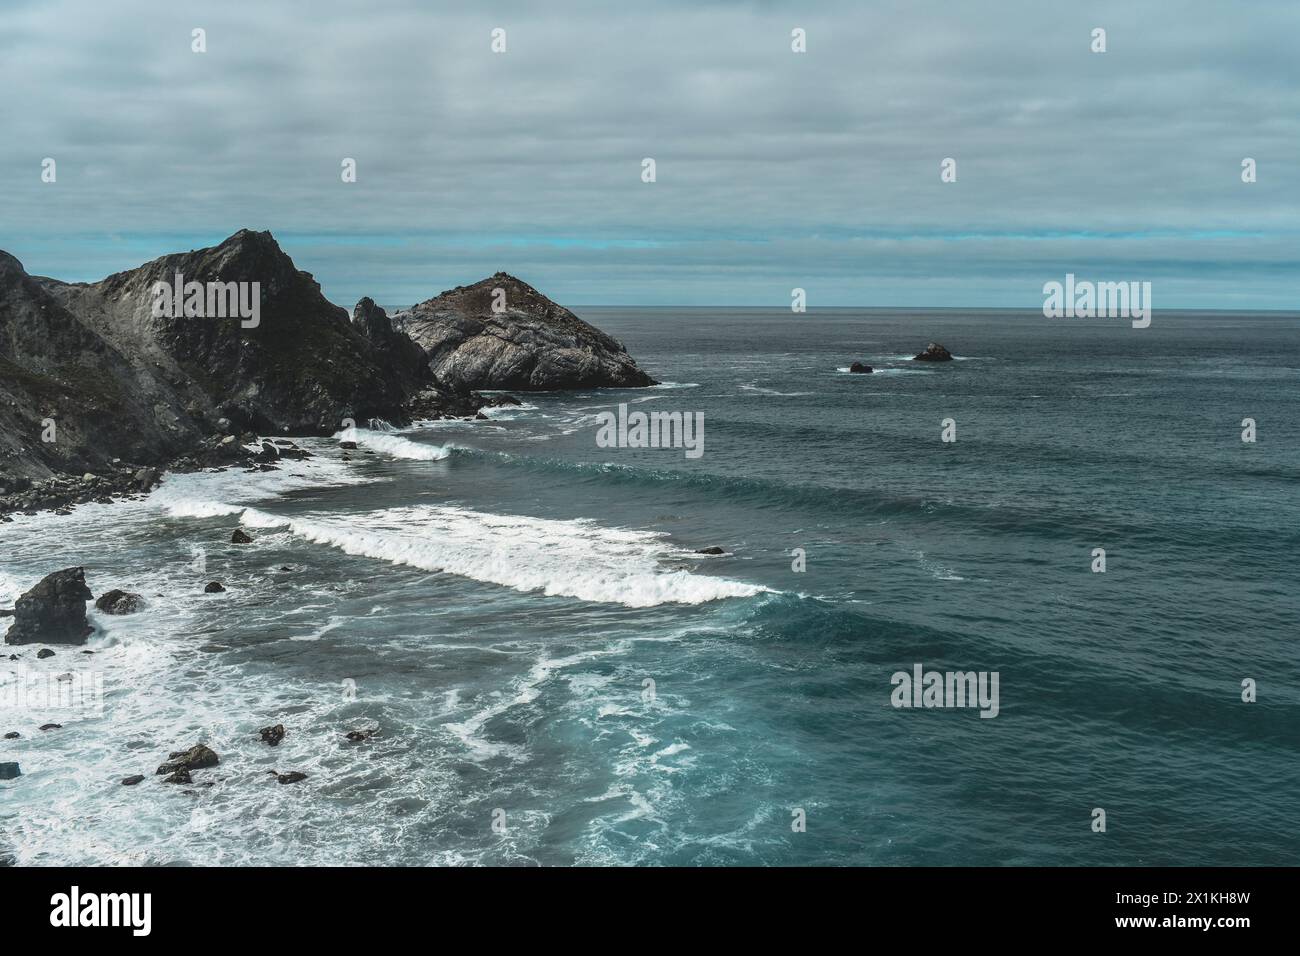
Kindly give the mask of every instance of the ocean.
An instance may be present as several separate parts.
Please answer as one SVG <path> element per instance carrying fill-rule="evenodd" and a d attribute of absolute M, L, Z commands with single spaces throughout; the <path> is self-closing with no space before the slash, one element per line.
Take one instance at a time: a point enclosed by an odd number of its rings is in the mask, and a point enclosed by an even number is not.
<path fill-rule="evenodd" d="M 581 309 L 582 317 L 622 341 L 660 387 L 532 395 L 482 421 L 362 428 L 350 462 L 333 439 L 303 440 L 316 457 L 259 476 L 232 471 L 170 477 L 150 498 L 0 523 L 0 607 L 55 569 L 83 564 L 92 592 L 121 588 L 143 594 L 147 609 L 128 618 L 93 614 L 92 656 L 65 647 L 39 662 L 30 647 L 0 670 L 0 693 L 21 677 L 103 688 L 102 709 L 0 697 L 0 760 L 20 762 L 23 776 L 0 784 L 0 852 L 20 864 L 327 865 L 1294 865 L 1300 861 L 1300 597 L 1300 315 L 1156 312 L 1151 326 L 994 311 Z M 703 451 L 598 446 L 601 414 L 626 409 L 703 415 Z M 894 707 L 894 674 L 924 670 L 998 673 L 997 716 L 973 707 Z M 203 741 L 222 757 L 188 787 L 161 784 L 153 772 L 169 753 Z M 909 361 L 932 340 L 958 357 L 942 365 Z M 280 722 L 288 735 L 273 749 L 256 732 Z M 305 782 L 280 786 L 271 770 L 306 772 Z M 874 365 L 873 375 L 848 374 L 854 360 Z M 254 544 L 228 543 L 239 526 Z"/>

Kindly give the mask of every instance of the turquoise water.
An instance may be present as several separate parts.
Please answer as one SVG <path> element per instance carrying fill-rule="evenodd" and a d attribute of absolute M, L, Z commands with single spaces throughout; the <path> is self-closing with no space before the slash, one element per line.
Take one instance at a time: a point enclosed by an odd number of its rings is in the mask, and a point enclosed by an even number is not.
<path fill-rule="evenodd" d="M 1028 313 L 586 310 L 584 317 L 622 340 L 662 388 L 527 396 L 528 405 L 481 422 L 362 432 L 355 462 L 320 440 L 315 461 L 257 479 L 230 473 L 172 478 L 150 500 L 0 525 L 0 604 L 54 568 L 84 563 L 92 590 L 140 589 L 151 607 L 137 618 L 101 618 L 93 658 L 22 662 L 33 670 L 91 666 L 104 677 L 105 712 L 63 714 L 63 731 L 39 734 L 46 712 L 0 707 L 0 729 L 23 731 L 0 752 L 23 763 L 23 778 L 0 786 L 0 840 L 22 863 L 961 864 L 1296 864 L 1300 851 L 1297 547 L 1300 537 L 1300 323 L 1295 316 L 1158 314 L 1145 331 L 1120 320 L 1050 320 Z M 999 711 L 893 708 L 891 675 L 915 666 L 1000 673 Z M 623 402 L 634 410 L 704 414 L 705 452 L 597 447 L 598 415 Z M 156 783 L 116 785 L 198 738 L 208 740 L 224 761 L 192 795 Z M 906 360 L 933 340 L 960 358 L 937 367 Z M 258 742 L 255 729 L 282 721 L 290 734 L 275 751 Z M 268 768 L 308 772 L 298 787 L 277 787 Z M 241 522 L 257 540 L 245 549 L 224 544 Z M 372 740 L 348 745 L 343 732 L 377 727 Z M 1093 548 L 1106 549 L 1107 573 L 1091 573 Z M 842 372 L 855 359 L 878 368 L 869 376 Z M 1245 417 L 1256 419 L 1258 441 L 1241 442 Z M 1258 682 L 1258 702 L 1241 701 L 1245 678 Z M 1093 808 L 1106 810 L 1106 833 L 1091 831 Z M 225 581 L 226 595 L 199 594 L 210 579 Z M 958 440 L 939 440 L 950 417 Z"/>

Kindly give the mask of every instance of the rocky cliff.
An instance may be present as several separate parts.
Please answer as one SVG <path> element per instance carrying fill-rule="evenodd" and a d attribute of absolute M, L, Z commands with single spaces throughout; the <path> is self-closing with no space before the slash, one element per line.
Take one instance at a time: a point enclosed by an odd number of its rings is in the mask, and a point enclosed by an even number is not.
<path fill-rule="evenodd" d="M 16 258 L 0 252 L 0 486 L 61 473 L 104 470 L 116 459 L 143 464 L 163 464 L 206 443 L 217 433 L 329 434 L 339 429 L 344 418 L 404 421 L 406 404 L 431 381 L 422 351 L 379 313 L 360 308 L 356 319 L 326 300 L 311 275 L 298 270 L 269 233 L 242 230 L 215 247 L 167 256 L 95 283 L 68 283 L 28 275 Z M 203 291 L 169 301 L 155 283 L 178 284 Z"/>
<path fill-rule="evenodd" d="M 474 284 L 450 290 L 393 316 L 394 323 L 426 351 L 433 374 L 448 387 L 470 389 L 547 390 L 596 387 L 641 387 L 658 384 L 640 368 L 620 343 L 554 302 L 523 281 L 502 272 Z"/>

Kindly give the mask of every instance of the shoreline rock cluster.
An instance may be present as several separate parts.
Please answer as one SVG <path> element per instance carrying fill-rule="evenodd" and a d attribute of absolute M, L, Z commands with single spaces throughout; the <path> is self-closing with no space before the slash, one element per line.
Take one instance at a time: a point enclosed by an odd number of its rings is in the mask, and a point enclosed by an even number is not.
<path fill-rule="evenodd" d="M 250 463 L 246 448 L 259 435 L 318 437 L 336 434 L 345 422 L 378 419 L 401 426 L 418 419 L 485 418 L 482 409 L 519 403 L 509 396 L 485 396 L 481 390 L 637 387 L 655 384 L 617 342 L 506 272 L 444 293 L 392 318 L 367 296 L 350 313 L 326 300 L 312 274 L 297 269 L 270 233 L 243 229 L 214 247 L 173 254 L 93 283 L 70 283 L 28 274 L 15 257 L 0 251 L 0 514 L 61 509 L 149 492 L 162 472 L 251 464 L 273 468 L 280 439 Z M 159 309 L 155 288 L 183 276 L 189 311 L 189 289 L 248 287 L 259 289 L 258 323 Z"/>

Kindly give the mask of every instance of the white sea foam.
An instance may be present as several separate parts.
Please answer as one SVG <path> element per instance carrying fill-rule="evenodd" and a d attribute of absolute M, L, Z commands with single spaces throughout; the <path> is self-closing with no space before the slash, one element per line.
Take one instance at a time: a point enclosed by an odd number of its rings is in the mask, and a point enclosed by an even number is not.
<path fill-rule="evenodd" d="M 815 393 L 806 391 L 796 392 L 782 392 L 777 390 L 750 384 L 743 384 L 738 387 L 744 390 L 758 394 L 779 397 L 792 397 L 807 396 Z"/>
<path fill-rule="evenodd" d="M 299 538 L 340 549 L 345 553 L 433 571 L 439 571 L 528 592 L 636 607 L 649 607 L 669 603 L 696 604 L 733 597 L 749 597 L 770 589 L 734 580 L 662 568 L 661 559 L 685 554 L 667 544 L 661 533 L 602 527 L 587 519 L 563 520 L 485 513 L 455 507 L 415 506 L 337 517 L 325 516 L 281 517 L 251 508 L 243 510 L 241 522 L 253 528 L 284 528 Z"/>
<path fill-rule="evenodd" d="M 451 445 L 441 446 L 418 442 L 389 433 L 357 428 L 350 428 L 335 434 L 334 439 L 353 441 L 362 447 L 368 448 L 394 458 L 424 461 L 434 461 L 446 459 L 451 455 Z"/>
<path fill-rule="evenodd" d="M 508 420 L 520 414 L 539 410 L 537 405 L 526 403 L 516 406 L 505 405 L 482 408 L 481 412 L 489 419 L 502 420 Z"/>

